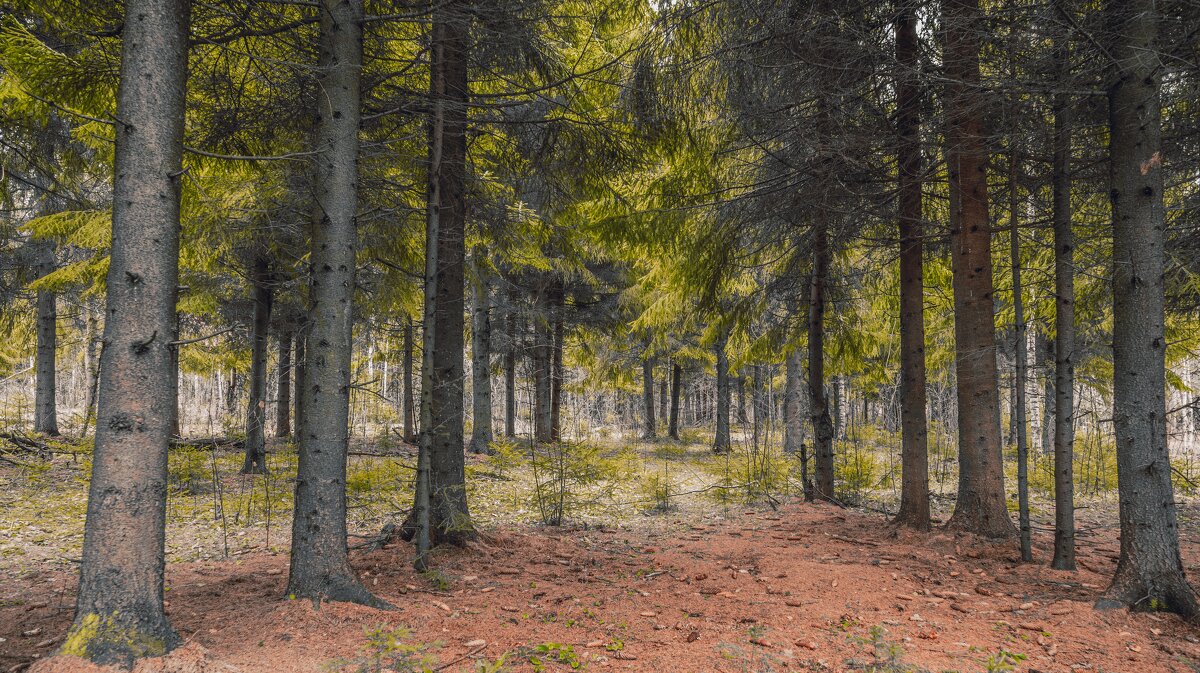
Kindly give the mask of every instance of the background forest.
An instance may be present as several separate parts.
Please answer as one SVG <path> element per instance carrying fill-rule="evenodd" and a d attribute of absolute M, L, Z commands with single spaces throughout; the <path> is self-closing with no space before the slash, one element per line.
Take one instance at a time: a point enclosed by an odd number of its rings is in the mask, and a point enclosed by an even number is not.
<path fill-rule="evenodd" d="M 60 651 L 108 665 L 168 652 L 181 642 L 163 610 L 163 565 L 282 550 L 290 555 L 287 596 L 389 607 L 350 563 L 351 552 L 413 541 L 415 569 L 438 573 L 438 548 L 471 546 L 499 525 L 592 526 L 817 501 L 888 515 L 894 530 L 965 532 L 1019 551 L 1021 560 L 1076 571 L 1077 538 L 1119 527 L 1120 551 L 1097 606 L 1198 614 L 1180 550 L 1180 528 L 1200 480 L 1200 4 L 1192 0 L 597 1 L 127 0 L 122 3 L 0 1 L 0 321 L 9 337 L 0 346 L 0 567 L 18 574 L 37 564 L 81 569 L 74 623 Z"/>

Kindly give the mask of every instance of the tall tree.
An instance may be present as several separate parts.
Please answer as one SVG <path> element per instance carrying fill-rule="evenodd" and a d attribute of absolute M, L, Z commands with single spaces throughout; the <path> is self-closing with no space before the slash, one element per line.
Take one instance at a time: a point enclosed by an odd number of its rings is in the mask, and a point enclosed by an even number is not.
<path fill-rule="evenodd" d="M 290 326 L 284 326 L 279 332 L 277 339 L 277 366 L 276 419 L 275 436 L 280 438 L 289 437 L 291 433 L 291 392 L 292 348 L 293 334 Z"/>
<path fill-rule="evenodd" d="M 655 405 L 654 394 L 655 395 L 653 374 L 654 366 L 654 358 L 648 354 L 643 356 L 642 365 L 643 397 L 643 428 L 642 439 L 651 440 L 656 439 Z"/>
<path fill-rule="evenodd" d="M 818 212 L 814 223 L 812 245 L 812 273 L 810 277 L 809 315 L 808 326 L 808 383 L 811 421 L 813 426 L 814 448 L 815 498 L 834 500 L 834 427 L 831 418 L 825 383 L 824 339 L 825 333 L 826 287 L 831 255 L 829 244 L 827 223 L 824 212 Z"/>
<path fill-rule="evenodd" d="M 730 421 L 731 399 L 729 363 L 727 351 L 729 334 L 728 328 L 723 326 L 722 330 L 714 347 L 716 358 L 716 381 L 715 414 L 716 423 L 713 452 L 719 454 L 725 454 L 731 451 Z"/>
<path fill-rule="evenodd" d="M 492 338 L 491 315 L 491 275 L 484 258 L 483 246 L 476 246 L 472 254 L 474 273 L 472 312 L 472 384 L 473 420 L 470 450 L 477 454 L 488 454 L 492 452 L 490 445 L 493 439 L 492 422 L 491 358 Z"/>
<path fill-rule="evenodd" d="M 901 362 L 900 391 L 902 447 L 901 502 L 894 523 L 920 530 L 929 530 L 930 524 L 926 398 L 923 248 L 922 162 L 920 132 L 920 49 L 916 27 L 918 2 L 914 0 L 896 0 L 895 47 L 897 66 L 897 182 L 900 258 L 900 352 Z"/>
<path fill-rule="evenodd" d="M 427 230 L 426 235 L 435 245 L 426 261 L 426 283 L 434 285 L 432 297 L 427 289 L 426 300 L 434 303 L 426 309 L 422 393 L 422 442 L 428 456 L 429 535 L 431 544 L 463 542 L 474 535 L 466 497 L 464 449 L 464 301 L 466 144 L 467 117 L 470 95 L 468 77 L 470 9 L 467 0 L 451 0 L 434 6 L 431 31 L 431 96 L 436 110 L 431 130 Z"/>
<path fill-rule="evenodd" d="M 1197 600 L 1185 577 L 1178 541 L 1178 530 L 1166 433 L 1164 273 L 1165 218 L 1163 188 L 1161 111 L 1161 60 L 1157 49 L 1160 17 L 1155 0 L 1111 0 L 1107 5 L 1107 52 L 1111 59 L 1108 86 L 1110 189 L 1113 223 L 1113 355 L 1114 377 L 1113 419 L 1116 437 L 1121 543 L 1116 575 L 1097 607 L 1125 605 L 1137 610 L 1168 610 L 1189 617 L 1197 615 Z"/>
<path fill-rule="evenodd" d="M 954 513 L 948 523 L 950 527 L 992 537 L 1007 537 L 1015 533 L 1005 503 L 993 297 L 990 218 L 988 210 L 986 145 L 983 124 L 985 103 L 980 90 L 979 29 L 983 21 L 977 0 L 942 0 L 942 17 L 946 161 L 948 166 L 950 195 L 950 230 L 953 284 L 958 415 L 959 485 Z"/>
<path fill-rule="evenodd" d="M 680 414 L 682 367 L 678 362 L 672 362 L 671 367 L 670 409 L 668 421 L 668 438 L 678 441 L 680 439 L 679 428 Z"/>
<path fill-rule="evenodd" d="M 1054 376 L 1055 405 L 1054 422 L 1055 544 L 1052 567 L 1063 570 L 1075 570 L 1074 482 L 1073 477 L 1074 437 L 1075 292 L 1074 287 L 1074 237 L 1072 228 L 1071 191 L 1071 148 L 1072 136 L 1071 99 L 1065 90 L 1071 78 L 1071 55 L 1067 25 L 1072 19 L 1071 0 L 1054 0 L 1051 25 L 1059 26 L 1054 35 L 1055 78 L 1058 89 L 1052 96 L 1053 131 L 1052 212 L 1054 248 L 1055 303 Z"/>
<path fill-rule="evenodd" d="M 51 290 L 39 288 L 36 292 L 36 319 L 37 323 L 34 419 L 34 431 L 53 436 L 59 435 L 56 398 L 57 386 L 56 382 L 57 318 L 57 294 Z M 49 242 L 39 243 L 38 277 L 43 277 L 52 272 L 56 266 L 53 244 Z"/>
<path fill-rule="evenodd" d="M 241 474 L 264 474 L 266 470 L 265 440 L 266 436 L 266 403 L 268 343 L 273 294 L 269 259 L 263 254 L 256 254 L 253 259 L 249 274 L 252 298 L 251 353 L 246 423 L 245 456 Z"/>
<path fill-rule="evenodd" d="M 164 613 L 163 594 L 168 442 L 176 400 L 169 390 L 175 348 L 183 136 L 190 3 L 186 0 L 129 0 L 125 8 L 119 88 L 117 96 L 111 254 L 107 280 L 107 305 L 101 361 L 96 434 L 75 617 L 61 651 L 99 663 L 131 666 L 134 659 L 166 653 L 181 642 Z"/>
<path fill-rule="evenodd" d="M 298 460 L 288 594 L 315 600 L 347 601 L 378 606 L 383 604 L 361 584 L 349 563 L 346 515 L 346 483 L 351 377 L 353 308 L 357 245 L 357 201 L 363 6 L 361 0 L 322 0 L 318 10 L 320 23 L 313 182 L 315 197 L 311 230 L 311 270 L 304 384 L 300 392 L 304 414 L 298 417 Z"/>

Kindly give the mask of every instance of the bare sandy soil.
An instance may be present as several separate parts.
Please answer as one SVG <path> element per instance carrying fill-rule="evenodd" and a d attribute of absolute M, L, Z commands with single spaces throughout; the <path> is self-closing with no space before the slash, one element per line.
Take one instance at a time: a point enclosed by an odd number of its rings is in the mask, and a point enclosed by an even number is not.
<path fill-rule="evenodd" d="M 1097 612 L 1091 606 L 1114 569 L 1118 546 L 1112 531 L 1096 531 L 1081 542 L 1082 569 L 1074 573 L 1048 569 L 1050 537 L 1038 536 L 1035 564 L 1019 564 L 1014 545 L 993 545 L 964 535 L 893 533 L 883 517 L 821 505 L 789 504 L 776 511 L 740 511 L 698 522 L 676 521 L 657 530 L 504 528 L 489 531 L 478 545 L 436 552 L 437 575 L 420 576 L 411 570 L 411 549 L 403 543 L 353 557 L 367 585 L 397 607 L 385 612 L 352 605 L 311 603 L 285 599 L 287 554 L 249 553 L 232 560 L 172 564 L 168 570 L 168 613 L 188 645 L 166 657 L 140 663 L 137 671 L 377 671 L 368 639 L 405 626 L 411 632 L 402 642 L 423 649 L 430 670 L 475 671 L 504 657 L 504 670 L 748 671 L 1093 671 L 1115 672 L 1200 671 L 1200 629 L 1168 615 Z M 0 670 L 99 671 L 77 659 L 49 657 L 71 620 L 74 576 L 55 570 L 0 580 Z M 1188 567 L 1200 561 L 1200 546 L 1186 544 Z"/>

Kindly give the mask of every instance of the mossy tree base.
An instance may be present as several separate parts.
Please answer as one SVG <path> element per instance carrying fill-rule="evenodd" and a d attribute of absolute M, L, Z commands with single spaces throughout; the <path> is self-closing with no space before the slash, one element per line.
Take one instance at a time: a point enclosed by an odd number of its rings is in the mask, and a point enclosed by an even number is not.
<path fill-rule="evenodd" d="M 92 612 L 77 616 L 58 654 L 78 657 L 102 665 L 114 665 L 128 669 L 132 668 L 135 661 L 142 658 L 163 656 L 183 643 L 163 615 L 147 616 L 116 612 L 105 615 Z"/>

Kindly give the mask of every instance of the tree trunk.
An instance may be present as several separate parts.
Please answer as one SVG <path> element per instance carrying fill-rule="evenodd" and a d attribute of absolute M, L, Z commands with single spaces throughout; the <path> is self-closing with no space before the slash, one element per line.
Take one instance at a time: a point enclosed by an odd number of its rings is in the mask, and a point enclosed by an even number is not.
<path fill-rule="evenodd" d="M 654 358 L 646 355 L 642 363 L 643 393 L 643 427 L 642 440 L 652 440 L 656 438 L 655 408 L 653 371 L 654 367 Z"/>
<path fill-rule="evenodd" d="M 516 398 L 517 348 L 518 343 L 516 305 L 516 295 L 515 291 L 510 294 L 510 303 L 506 317 L 506 328 L 508 343 L 508 348 L 505 354 L 505 437 L 512 438 L 516 436 L 516 418 L 517 402 Z"/>
<path fill-rule="evenodd" d="M 810 280 L 810 293 L 808 339 L 808 384 L 810 399 L 810 414 L 814 430 L 815 498 L 834 500 L 834 454 L 833 450 L 834 428 L 830 415 L 828 399 L 826 394 L 824 368 L 824 334 L 825 288 L 830 260 L 827 226 L 822 213 L 814 225 L 812 246 L 813 270 Z"/>
<path fill-rule="evenodd" d="M 1061 570 L 1076 570 L 1075 539 L 1073 461 L 1074 440 L 1073 407 L 1075 333 L 1074 314 L 1074 242 L 1070 201 L 1071 183 L 1071 101 L 1067 93 L 1059 92 L 1053 96 L 1054 131 L 1053 148 L 1053 194 L 1052 217 L 1054 230 L 1056 311 L 1054 351 L 1055 373 L 1054 460 L 1055 488 L 1055 543 L 1052 567 Z M 1064 21 L 1055 24 L 1064 26 L 1055 35 L 1056 77 L 1059 88 L 1065 88 L 1070 80 L 1071 55 Z M 1069 18 L 1072 11 L 1069 0 L 1054 0 L 1055 8 Z"/>
<path fill-rule="evenodd" d="M 292 332 L 290 328 L 283 328 L 278 336 L 278 371 L 276 405 L 276 421 L 275 436 L 282 438 L 291 436 L 291 406 Z"/>
<path fill-rule="evenodd" d="M 922 162 L 920 140 L 920 47 L 916 29 L 918 0 L 896 0 L 896 59 L 900 70 L 897 83 L 898 107 L 897 113 L 898 209 L 900 261 L 900 390 L 902 454 L 901 498 L 899 510 L 894 520 L 896 524 L 919 530 L 930 529 L 924 312 Z"/>
<path fill-rule="evenodd" d="M 670 398 L 669 383 L 670 377 L 668 373 L 670 369 L 669 361 L 665 366 L 659 381 L 659 395 L 657 413 L 658 411 L 658 421 L 661 423 L 669 423 Z"/>
<path fill-rule="evenodd" d="M 551 297 L 553 314 L 550 362 L 550 384 L 551 388 L 549 424 L 550 432 L 550 440 L 556 442 L 561 439 L 561 413 L 564 377 L 563 362 L 564 334 L 564 293 L 562 281 L 558 279 L 555 283 Z"/>
<path fill-rule="evenodd" d="M 473 422 L 470 449 L 474 454 L 492 454 L 490 446 L 493 439 L 492 422 L 491 357 L 491 318 L 490 277 L 484 261 L 480 259 L 485 253 L 482 246 L 476 246 L 472 256 L 475 273 L 474 295 L 472 310 L 472 370 Z"/>
<path fill-rule="evenodd" d="M 273 296 L 270 280 L 269 260 L 260 256 L 254 260 L 250 276 L 254 304 L 253 311 L 252 340 L 244 464 L 241 470 L 241 474 L 264 474 L 266 470 L 265 456 L 266 384 L 269 330 Z"/>
<path fill-rule="evenodd" d="M 1028 493 L 1028 435 L 1026 390 L 1028 377 L 1027 326 L 1024 316 L 1021 269 L 1021 251 L 1018 226 L 1017 157 L 1015 147 L 1009 146 L 1009 183 L 1010 253 L 1013 290 L 1015 356 L 1014 401 L 1017 454 L 1017 474 L 1020 544 L 1022 559 L 1027 562 L 1032 561 L 1031 532 Z"/>
<path fill-rule="evenodd" d="M 680 438 L 679 431 L 679 427 L 681 396 L 681 388 L 682 368 L 677 362 L 672 364 L 671 375 L 670 402 L 670 408 L 668 426 L 668 438 L 678 441 Z"/>
<path fill-rule="evenodd" d="M 475 536 L 466 498 L 464 447 L 464 304 L 466 135 L 469 88 L 467 74 L 467 36 L 469 18 L 463 2 L 452 0 L 435 6 L 432 21 L 431 97 L 438 102 L 440 118 L 434 131 L 440 138 L 436 161 L 431 160 L 429 218 L 436 221 L 427 234 L 436 241 L 436 257 L 427 261 L 427 284 L 433 275 L 434 287 L 432 314 L 426 318 L 425 348 L 428 353 L 421 398 L 429 413 L 422 411 L 422 437 L 428 441 L 430 544 L 461 543 Z"/>
<path fill-rule="evenodd" d="M 552 440 L 551 410 L 553 393 L 552 389 L 551 368 L 553 346 L 552 315 L 551 303 L 548 297 L 548 291 L 544 289 L 539 293 L 537 303 L 542 312 L 537 318 L 533 333 L 534 343 L 531 350 L 534 379 L 533 429 L 535 442 L 544 443 Z"/>
<path fill-rule="evenodd" d="M 1178 542 L 1178 530 L 1166 434 L 1164 301 L 1164 238 L 1165 222 L 1161 152 L 1160 56 L 1156 47 L 1159 17 L 1154 0 L 1109 0 L 1110 52 L 1113 70 L 1109 84 L 1110 194 L 1113 209 L 1114 383 L 1114 423 L 1116 438 L 1121 539 L 1119 560 L 1113 581 L 1097 608 L 1124 605 L 1136 610 L 1168 610 L 1190 618 L 1197 613 L 1197 601 L 1185 578 Z"/>
<path fill-rule="evenodd" d="M 85 438 L 94 415 L 99 376 L 99 354 L 101 341 L 98 320 L 90 302 L 84 304 L 87 315 L 84 350 L 85 362 L 85 368 L 87 375 L 87 388 L 85 392 L 84 411 L 84 419 L 80 436 Z"/>
<path fill-rule="evenodd" d="M 304 413 L 304 390 L 307 380 L 306 374 L 307 368 L 307 321 L 297 327 L 295 338 L 294 371 L 295 385 L 295 394 L 293 400 L 293 412 L 295 428 L 294 433 L 298 437 Z"/>
<path fill-rule="evenodd" d="M 415 400 L 413 370 L 414 324 L 410 315 L 406 320 L 403 335 L 403 363 L 402 363 L 404 382 L 403 399 L 402 403 L 403 407 L 402 413 L 403 419 L 403 435 L 404 441 L 411 443 L 415 441 L 416 437 L 414 425 L 415 417 Z"/>
<path fill-rule="evenodd" d="M 728 333 L 724 328 L 715 346 L 716 360 L 716 393 L 715 416 L 716 423 L 713 452 L 719 454 L 729 453 L 731 449 L 730 424 L 731 404 L 729 367 L 727 353 Z"/>
<path fill-rule="evenodd" d="M 977 0 L 944 0 L 942 5 L 946 122 L 946 151 L 950 188 L 950 229 L 954 302 L 959 440 L 959 481 L 955 511 L 947 526 L 990 537 L 1009 537 L 1015 532 L 1006 508 L 1002 459 L 1001 432 L 993 300 L 993 286 L 986 171 L 986 151 L 983 123 L 985 101 L 979 93 L 979 26 L 982 18 Z"/>
<path fill-rule="evenodd" d="M 352 335 L 357 239 L 356 225 L 358 133 L 360 114 L 360 84 L 363 8 L 361 0 L 321 0 L 320 19 L 314 173 L 315 205 L 312 224 L 310 301 L 303 404 L 304 414 L 298 418 L 298 458 L 288 594 L 314 600 L 348 601 L 377 606 L 382 604 L 360 583 L 348 560 L 346 509 L 346 482 L 352 354 Z"/>
<path fill-rule="evenodd" d="M 123 33 L 120 86 L 118 92 L 110 264 L 107 276 L 107 304 L 98 399 L 97 427 L 74 623 L 60 651 L 99 663 L 131 666 L 136 658 L 162 655 L 182 642 L 167 620 L 163 607 L 167 455 L 174 397 L 169 394 L 173 345 L 176 335 L 175 301 L 178 276 L 182 143 L 187 63 L 189 4 L 186 0 L 128 0 Z"/>
<path fill-rule="evenodd" d="M 59 436 L 56 400 L 56 368 L 57 324 L 56 293 L 40 288 L 36 293 L 36 318 L 37 322 L 35 395 L 34 416 L 34 431 L 52 436 Z M 53 246 L 50 242 L 40 244 L 40 255 L 42 259 L 38 269 L 39 279 L 54 271 L 55 261 Z"/>

